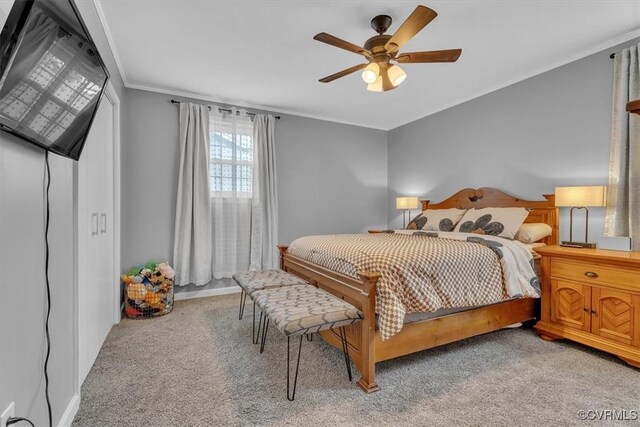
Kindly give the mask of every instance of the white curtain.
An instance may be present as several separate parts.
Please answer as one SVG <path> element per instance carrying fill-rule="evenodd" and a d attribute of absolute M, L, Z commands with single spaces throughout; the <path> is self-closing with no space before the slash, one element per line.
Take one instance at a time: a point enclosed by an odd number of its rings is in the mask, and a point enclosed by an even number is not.
<path fill-rule="evenodd" d="M 230 113 L 212 105 L 211 120 L 211 146 L 212 190 L 211 194 L 213 255 L 210 261 L 215 279 L 230 277 L 237 272 L 249 270 L 250 260 L 251 239 L 258 230 L 252 229 L 252 190 L 254 153 L 253 140 L 253 124 L 245 110 L 232 108 Z"/>
<path fill-rule="evenodd" d="M 278 265 L 277 237 L 278 233 L 278 216 L 277 207 L 278 203 L 276 181 L 275 138 L 275 116 L 265 115 L 255 115 L 254 121 L 253 138 L 255 154 L 253 173 L 253 190 L 252 205 L 250 270 L 274 268 Z"/>
<path fill-rule="evenodd" d="M 209 113 L 207 106 L 190 103 L 180 103 L 180 160 L 174 241 L 174 268 L 176 272 L 176 284 L 183 287 L 191 283 L 198 285 L 204 285 L 210 281 L 212 276 L 211 263 L 212 252 L 210 191 L 209 182 Z"/>
<path fill-rule="evenodd" d="M 626 108 L 627 102 L 640 98 L 640 66 L 638 53 L 639 45 L 624 49 L 615 55 L 614 64 L 614 88 L 612 112 L 612 128 L 610 154 L 608 194 L 605 227 L 605 234 L 612 236 L 631 236 L 635 251 L 640 249 L 640 116 L 627 113 Z"/>

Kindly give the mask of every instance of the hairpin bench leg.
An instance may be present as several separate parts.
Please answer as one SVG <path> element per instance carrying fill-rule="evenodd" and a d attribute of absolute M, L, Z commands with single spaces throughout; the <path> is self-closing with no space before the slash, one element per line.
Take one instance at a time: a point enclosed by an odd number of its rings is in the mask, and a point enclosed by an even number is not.
<path fill-rule="evenodd" d="M 341 341 L 342 342 L 343 352 L 347 369 L 349 381 L 351 382 L 352 380 L 352 376 L 351 365 L 349 356 L 348 351 L 348 343 L 346 338 L 346 334 L 344 330 L 344 327 L 340 327 L 342 328 L 339 328 Z"/>
<path fill-rule="evenodd" d="M 307 341 L 312 342 L 313 340 L 313 333 L 310 333 L 306 335 L 307 339 Z"/>
<path fill-rule="evenodd" d="M 256 332 L 255 323 L 255 304 L 254 302 L 253 313 L 253 327 L 252 336 L 253 344 L 258 344 L 260 336 L 260 332 L 262 325 L 263 314 L 261 310 L 260 315 L 258 327 Z"/>
<path fill-rule="evenodd" d="M 301 352 L 301 348 L 303 340 L 303 335 L 300 335 L 299 346 L 294 379 L 292 390 L 292 392 L 290 392 L 290 339 L 289 335 L 287 338 L 287 399 L 292 402 L 295 399 L 295 395 L 299 368 Z"/>
<path fill-rule="evenodd" d="M 263 327 L 261 340 L 260 347 L 260 353 L 263 353 L 265 346 L 266 342 L 266 338 L 268 330 L 270 320 L 265 314 L 265 320 L 263 323 Z"/>
<path fill-rule="evenodd" d="M 241 291 L 240 299 L 239 316 L 239 320 L 242 320 L 243 317 L 246 300 L 246 291 L 245 293 L 243 288 Z"/>

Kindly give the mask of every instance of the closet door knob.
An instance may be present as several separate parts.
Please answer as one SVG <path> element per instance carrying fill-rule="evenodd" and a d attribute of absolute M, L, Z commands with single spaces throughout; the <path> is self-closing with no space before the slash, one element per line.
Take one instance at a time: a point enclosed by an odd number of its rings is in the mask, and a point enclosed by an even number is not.
<path fill-rule="evenodd" d="M 107 230 L 107 214 L 105 213 L 103 213 L 100 215 L 101 219 L 101 223 L 102 223 L 100 232 L 101 234 L 105 234 Z"/>
<path fill-rule="evenodd" d="M 598 278 L 598 274 L 594 272 L 588 271 L 584 273 L 584 275 L 590 278 L 594 278 L 592 279 Z"/>
<path fill-rule="evenodd" d="M 91 218 L 91 236 L 98 235 L 98 213 L 92 213 Z"/>

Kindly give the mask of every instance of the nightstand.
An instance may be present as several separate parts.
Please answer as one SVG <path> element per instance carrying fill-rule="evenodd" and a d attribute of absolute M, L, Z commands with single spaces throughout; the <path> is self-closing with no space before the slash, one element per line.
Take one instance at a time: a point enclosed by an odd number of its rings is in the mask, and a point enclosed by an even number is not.
<path fill-rule="evenodd" d="M 616 355 L 630 365 L 640 368 L 640 252 L 625 252 L 595 249 L 571 248 L 556 246 L 535 249 L 542 257 L 541 263 L 542 271 L 541 319 L 534 327 L 544 340 L 569 339 Z"/>

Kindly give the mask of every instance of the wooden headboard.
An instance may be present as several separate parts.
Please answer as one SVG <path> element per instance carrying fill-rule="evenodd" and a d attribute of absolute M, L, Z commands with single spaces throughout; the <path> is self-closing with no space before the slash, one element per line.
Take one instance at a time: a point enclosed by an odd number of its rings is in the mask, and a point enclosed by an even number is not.
<path fill-rule="evenodd" d="M 547 200 L 538 201 L 534 201 L 519 199 L 494 188 L 486 187 L 477 189 L 467 188 L 459 191 L 442 202 L 433 204 L 428 200 L 422 200 L 422 210 L 431 209 L 440 209 L 459 208 L 464 209 L 494 207 L 523 207 L 531 209 L 524 223 L 545 223 L 551 226 L 552 230 L 552 234 L 541 241 L 549 245 L 554 245 L 558 244 L 558 211 L 555 205 L 555 194 L 546 194 L 542 196 Z"/>

